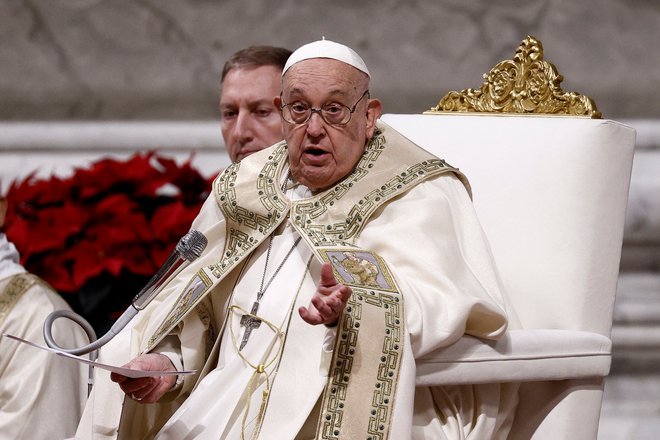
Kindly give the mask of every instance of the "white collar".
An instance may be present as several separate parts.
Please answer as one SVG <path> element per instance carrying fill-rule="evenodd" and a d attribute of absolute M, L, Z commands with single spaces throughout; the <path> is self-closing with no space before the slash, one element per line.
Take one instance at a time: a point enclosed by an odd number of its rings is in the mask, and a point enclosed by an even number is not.
<path fill-rule="evenodd" d="M 283 186 L 283 191 L 290 200 L 294 201 L 310 197 L 313 195 L 312 191 L 307 187 L 297 182 L 291 177 L 290 172 L 287 172 L 285 178 L 285 182 Z"/>

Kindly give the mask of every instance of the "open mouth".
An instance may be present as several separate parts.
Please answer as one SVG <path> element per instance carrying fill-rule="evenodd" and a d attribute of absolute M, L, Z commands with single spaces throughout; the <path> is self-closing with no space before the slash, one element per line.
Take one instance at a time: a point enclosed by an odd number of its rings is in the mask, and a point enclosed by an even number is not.
<path fill-rule="evenodd" d="M 315 156 L 320 156 L 325 154 L 327 153 L 323 150 L 318 148 L 309 148 L 305 150 L 305 153 L 308 154 Z"/>

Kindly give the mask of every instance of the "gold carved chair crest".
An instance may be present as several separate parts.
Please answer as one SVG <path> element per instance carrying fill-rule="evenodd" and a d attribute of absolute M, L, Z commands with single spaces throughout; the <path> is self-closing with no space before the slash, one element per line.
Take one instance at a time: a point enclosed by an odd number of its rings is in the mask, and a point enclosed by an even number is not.
<path fill-rule="evenodd" d="M 602 117 L 592 99 L 579 93 L 563 91 L 560 85 L 563 79 L 554 65 L 543 59 L 543 48 L 541 42 L 532 36 L 527 36 L 518 47 L 512 60 L 505 60 L 500 62 L 484 75 L 484 82 L 480 89 L 467 89 L 447 93 L 436 105 L 424 113 L 429 114 L 448 112 L 470 112 L 561 115 L 587 117 L 596 119 Z"/>

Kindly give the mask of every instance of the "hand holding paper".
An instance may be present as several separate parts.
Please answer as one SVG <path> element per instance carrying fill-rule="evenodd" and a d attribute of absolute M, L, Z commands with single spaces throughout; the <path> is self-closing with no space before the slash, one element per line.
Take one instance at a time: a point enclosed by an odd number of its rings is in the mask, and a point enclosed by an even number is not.
<path fill-rule="evenodd" d="M 176 376 L 169 374 L 158 374 L 153 377 L 145 377 L 133 378 L 113 372 L 110 377 L 112 381 L 117 383 L 124 393 L 132 399 L 141 403 L 152 403 L 156 402 L 174 386 L 176 381 Z M 142 371 L 151 371 L 155 373 L 166 373 L 177 372 L 171 360 L 165 355 L 158 353 L 145 353 L 135 358 L 124 366 L 132 370 L 135 369 Z"/>
<path fill-rule="evenodd" d="M 128 368 L 109 365 L 94 361 L 78 356 L 67 353 L 31 342 L 21 338 L 5 333 L 4 332 L 3 336 L 29 345 L 39 349 L 45 350 L 60 356 L 102 369 L 130 378 L 142 378 L 149 377 L 170 376 L 194 374 L 195 370 L 173 371 L 151 371 L 140 369 Z"/>

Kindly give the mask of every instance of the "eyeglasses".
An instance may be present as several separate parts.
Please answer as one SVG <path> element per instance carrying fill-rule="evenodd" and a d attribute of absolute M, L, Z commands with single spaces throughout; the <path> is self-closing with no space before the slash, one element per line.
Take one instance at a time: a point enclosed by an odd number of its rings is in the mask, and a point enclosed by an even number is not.
<path fill-rule="evenodd" d="M 342 126 L 348 124 L 359 102 L 366 96 L 368 97 L 368 88 L 351 108 L 345 105 L 338 103 L 330 103 L 319 108 L 309 107 L 306 103 L 299 101 L 289 104 L 282 104 L 280 108 L 283 119 L 288 123 L 300 125 L 307 123 L 310 119 L 313 113 L 318 113 L 327 124 L 337 126 Z"/>

